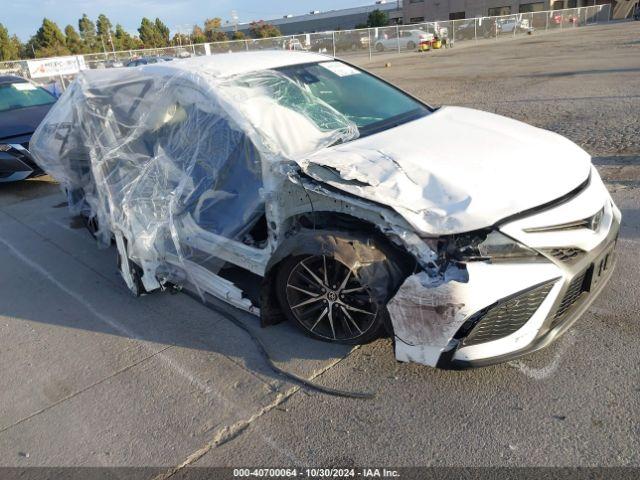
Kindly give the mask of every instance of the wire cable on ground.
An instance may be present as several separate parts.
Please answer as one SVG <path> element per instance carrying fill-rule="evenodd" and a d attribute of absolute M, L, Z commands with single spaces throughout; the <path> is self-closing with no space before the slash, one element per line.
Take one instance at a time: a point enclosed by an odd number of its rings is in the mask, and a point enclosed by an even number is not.
<path fill-rule="evenodd" d="M 272 359 L 265 345 L 259 337 L 255 335 L 247 325 L 237 317 L 235 312 L 231 309 L 223 309 L 209 301 L 204 299 L 204 304 L 209 308 L 221 314 L 239 328 L 246 332 L 255 344 L 263 357 L 267 363 L 274 372 L 310 389 L 326 394 L 340 397 L 360 399 L 372 399 L 376 397 L 376 394 L 371 392 L 354 392 L 337 389 L 320 385 L 285 370 L 278 366 Z M 190 291 L 185 289 L 180 291 L 199 301 L 203 301 L 201 297 Z"/>

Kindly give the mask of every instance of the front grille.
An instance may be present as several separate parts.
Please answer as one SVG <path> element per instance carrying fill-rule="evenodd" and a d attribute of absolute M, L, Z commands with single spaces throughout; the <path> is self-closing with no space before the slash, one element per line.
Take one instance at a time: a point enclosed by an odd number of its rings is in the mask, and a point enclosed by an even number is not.
<path fill-rule="evenodd" d="M 571 230 L 578 229 L 590 229 L 597 232 L 604 214 L 604 207 L 597 212 L 589 217 L 582 219 L 562 224 L 542 227 L 534 227 L 523 230 L 528 233 L 536 233 Z"/>
<path fill-rule="evenodd" d="M 585 253 L 584 250 L 577 248 L 555 248 L 553 249 L 546 250 L 546 252 L 558 260 L 562 262 L 569 263 L 573 262 L 579 259 Z"/>
<path fill-rule="evenodd" d="M 555 282 L 551 281 L 493 305 L 481 312 L 472 320 L 476 324 L 464 340 L 464 345 L 473 345 L 491 341 L 508 336 L 521 328 L 535 313 L 549 293 Z"/>
<path fill-rule="evenodd" d="M 584 285 L 585 283 L 586 271 L 575 277 L 571 282 L 554 316 L 552 323 L 552 327 L 558 324 L 564 315 L 576 302 L 585 290 Z"/>

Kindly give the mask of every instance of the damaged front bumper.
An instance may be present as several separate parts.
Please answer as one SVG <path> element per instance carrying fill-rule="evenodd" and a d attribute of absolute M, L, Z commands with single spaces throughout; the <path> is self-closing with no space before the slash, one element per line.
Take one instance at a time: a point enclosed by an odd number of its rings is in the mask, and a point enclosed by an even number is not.
<path fill-rule="evenodd" d="M 452 277 L 435 283 L 425 272 L 414 274 L 406 280 L 388 306 L 395 337 L 396 360 L 452 369 L 484 366 L 511 360 L 547 346 L 566 331 L 584 313 L 603 290 L 615 267 L 615 246 L 620 226 L 621 215 L 596 173 L 591 185 L 567 203 L 502 226 L 500 230 L 542 253 L 546 258 L 541 262 L 469 262 L 464 265 L 468 279 L 457 280 L 454 265 L 446 272 Z M 575 216 L 575 211 L 593 211 L 594 205 L 603 205 L 597 228 L 569 229 L 546 234 L 531 226 L 554 224 L 565 215 Z"/>

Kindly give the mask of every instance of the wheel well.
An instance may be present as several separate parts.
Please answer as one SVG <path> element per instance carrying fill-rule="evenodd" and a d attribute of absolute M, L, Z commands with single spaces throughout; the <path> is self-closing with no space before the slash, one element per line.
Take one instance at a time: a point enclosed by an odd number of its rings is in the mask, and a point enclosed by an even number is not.
<path fill-rule="evenodd" d="M 337 232 L 352 233 L 362 238 L 373 240 L 381 247 L 387 256 L 392 258 L 402 272 L 403 280 L 416 269 L 416 259 L 405 250 L 391 242 L 389 238 L 384 235 L 374 223 L 348 214 L 326 211 L 299 214 L 288 222 L 291 228 L 290 240 L 295 237 L 296 233 L 309 232 Z M 261 318 L 263 326 L 279 323 L 284 317 L 275 299 L 275 280 L 278 270 L 286 258 L 291 254 L 295 254 L 297 248 L 294 242 L 285 241 L 274 254 L 266 270 L 261 287 Z"/>
<path fill-rule="evenodd" d="M 295 217 L 290 224 L 304 228 L 313 229 L 323 229 L 342 230 L 348 232 L 356 232 L 375 233 L 381 235 L 376 225 L 372 222 L 348 214 L 329 211 L 316 211 L 302 214 Z"/>

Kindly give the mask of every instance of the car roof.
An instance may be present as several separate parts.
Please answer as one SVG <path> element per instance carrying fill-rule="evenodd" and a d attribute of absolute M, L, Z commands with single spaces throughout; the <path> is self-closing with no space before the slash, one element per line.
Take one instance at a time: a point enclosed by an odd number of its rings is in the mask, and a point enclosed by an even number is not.
<path fill-rule="evenodd" d="M 109 88 L 109 86 L 155 76 L 162 78 L 176 77 L 189 78 L 193 81 L 211 85 L 217 80 L 222 80 L 237 75 L 295 65 L 333 60 L 333 57 L 313 53 L 296 51 L 270 50 L 272 51 L 243 52 L 194 57 L 166 62 L 140 64 L 132 68 L 94 69 L 83 70 L 80 75 L 95 88 Z"/>
<path fill-rule="evenodd" d="M 257 71 L 272 69 L 299 64 L 319 62 L 328 60 L 333 57 L 309 52 L 268 50 L 270 51 L 244 52 L 229 53 L 206 56 L 193 57 L 186 59 L 178 59 L 172 62 L 141 67 L 147 71 L 159 69 L 186 71 L 193 74 L 202 74 L 222 78 Z"/>
<path fill-rule="evenodd" d="M 15 83 L 28 83 L 28 80 L 25 79 L 21 77 L 12 75 L 3 75 L 5 76 L 0 76 L 0 84 Z"/>

